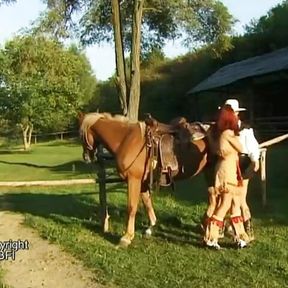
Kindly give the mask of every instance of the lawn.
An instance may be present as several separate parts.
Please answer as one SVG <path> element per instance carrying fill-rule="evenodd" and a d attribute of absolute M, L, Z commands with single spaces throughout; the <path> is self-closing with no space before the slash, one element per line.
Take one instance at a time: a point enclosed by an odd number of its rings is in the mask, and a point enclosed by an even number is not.
<path fill-rule="evenodd" d="M 31 151 L 24 151 L 16 147 L 13 149 L 0 149 L 0 179 L 4 179 L 1 181 L 21 181 L 44 180 L 51 180 L 83 178 L 95 177 L 95 167 L 90 165 L 85 164 L 82 160 L 82 146 L 76 141 L 51 141 L 51 142 L 36 144 L 38 145 L 33 145 Z"/>
<path fill-rule="evenodd" d="M 286 165 L 288 161 L 288 147 L 284 145 L 276 145 L 267 152 L 267 181 L 268 205 L 264 210 L 261 206 L 261 199 L 259 179 L 256 175 L 249 188 L 249 201 L 254 219 L 256 241 L 248 248 L 241 250 L 235 250 L 230 239 L 225 239 L 223 244 L 224 250 L 214 251 L 202 247 L 198 224 L 206 206 L 206 188 L 201 175 L 189 180 L 177 183 L 175 191 L 167 188 L 154 193 L 153 198 L 158 220 L 156 234 L 149 239 L 143 238 L 142 232 L 148 223 L 142 205 L 137 216 L 136 237 L 129 249 L 116 249 L 116 245 L 123 232 L 126 213 L 126 185 L 121 183 L 108 185 L 108 200 L 111 225 L 111 232 L 105 235 L 100 232 L 98 190 L 97 185 L 49 187 L 1 188 L 1 203 L 8 203 L 12 210 L 26 215 L 26 224 L 39 231 L 42 237 L 58 244 L 82 261 L 85 265 L 93 270 L 101 283 L 129 288 L 154 287 L 267 287 L 288 287 L 288 252 L 287 248 L 288 222 L 288 204 Z M 62 143 L 39 144 L 31 153 L 2 154 L 0 165 L 0 175 L 11 180 L 25 180 L 29 179 L 33 180 L 83 178 L 87 177 L 94 168 L 82 166 L 81 159 L 81 151 L 76 143 Z M 76 169 L 69 169 L 76 162 Z"/>

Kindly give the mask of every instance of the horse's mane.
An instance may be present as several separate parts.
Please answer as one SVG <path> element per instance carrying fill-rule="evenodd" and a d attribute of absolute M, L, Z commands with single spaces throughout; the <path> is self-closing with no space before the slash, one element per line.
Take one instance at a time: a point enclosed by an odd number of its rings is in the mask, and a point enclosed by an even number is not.
<path fill-rule="evenodd" d="M 128 118 L 122 115 L 117 114 L 115 115 L 110 114 L 112 113 L 105 112 L 101 113 L 95 112 L 93 113 L 89 113 L 85 114 L 82 122 L 80 128 L 80 135 L 84 136 L 84 137 L 87 141 L 87 130 L 93 125 L 100 119 L 107 119 L 125 123 L 129 124 L 130 123 L 135 123 Z M 141 129 L 141 133 L 143 136 L 145 127 L 144 128 L 141 122 L 139 122 L 140 124 Z"/>
<path fill-rule="evenodd" d="M 122 122 L 129 122 L 129 119 L 126 117 L 122 115 L 116 115 L 112 116 L 112 114 L 106 112 L 102 113 L 95 112 L 95 113 L 86 113 L 80 127 L 81 131 L 85 131 L 91 127 L 93 125 L 100 119 L 103 118 L 111 120 L 114 120 Z"/>

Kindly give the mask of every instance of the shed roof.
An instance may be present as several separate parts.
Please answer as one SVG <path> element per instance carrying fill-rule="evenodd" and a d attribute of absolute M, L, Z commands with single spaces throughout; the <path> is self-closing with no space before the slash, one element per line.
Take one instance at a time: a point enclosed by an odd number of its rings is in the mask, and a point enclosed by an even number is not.
<path fill-rule="evenodd" d="M 288 70 L 288 47 L 286 47 L 263 55 L 250 58 L 237 62 L 227 65 L 223 67 L 218 70 L 213 74 L 190 90 L 189 89 L 188 94 L 192 94 L 197 92 L 210 90 L 216 88 L 226 86 L 232 83 L 243 79 L 262 75 L 280 71 L 283 70 Z"/>

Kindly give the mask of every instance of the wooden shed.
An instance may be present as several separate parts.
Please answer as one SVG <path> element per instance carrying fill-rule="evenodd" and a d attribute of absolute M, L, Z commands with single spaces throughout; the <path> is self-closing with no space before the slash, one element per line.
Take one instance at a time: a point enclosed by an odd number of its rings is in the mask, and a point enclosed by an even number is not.
<path fill-rule="evenodd" d="M 247 108 L 247 116 L 259 132 L 261 132 L 261 138 L 270 138 L 288 132 L 288 107 L 286 103 L 288 98 L 288 46 L 269 53 L 247 59 L 227 65 L 221 68 L 209 77 L 187 92 L 191 98 L 192 107 L 194 107 L 192 112 L 196 118 L 203 121 L 209 120 L 219 106 L 221 106 L 227 98 L 237 98 L 242 106 Z"/>

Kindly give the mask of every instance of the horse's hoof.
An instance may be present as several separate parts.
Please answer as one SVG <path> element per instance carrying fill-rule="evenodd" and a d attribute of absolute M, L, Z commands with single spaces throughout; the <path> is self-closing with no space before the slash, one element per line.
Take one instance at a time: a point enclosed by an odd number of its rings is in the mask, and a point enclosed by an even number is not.
<path fill-rule="evenodd" d="M 155 231 L 155 226 L 157 225 L 152 225 L 154 226 L 150 226 L 144 231 L 143 236 L 147 238 L 150 238 Z"/>
<path fill-rule="evenodd" d="M 118 245 L 117 248 L 126 248 L 130 245 L 132 241 L 131 240 L 124 237 L 123 236 L 120 240 Z"/>

